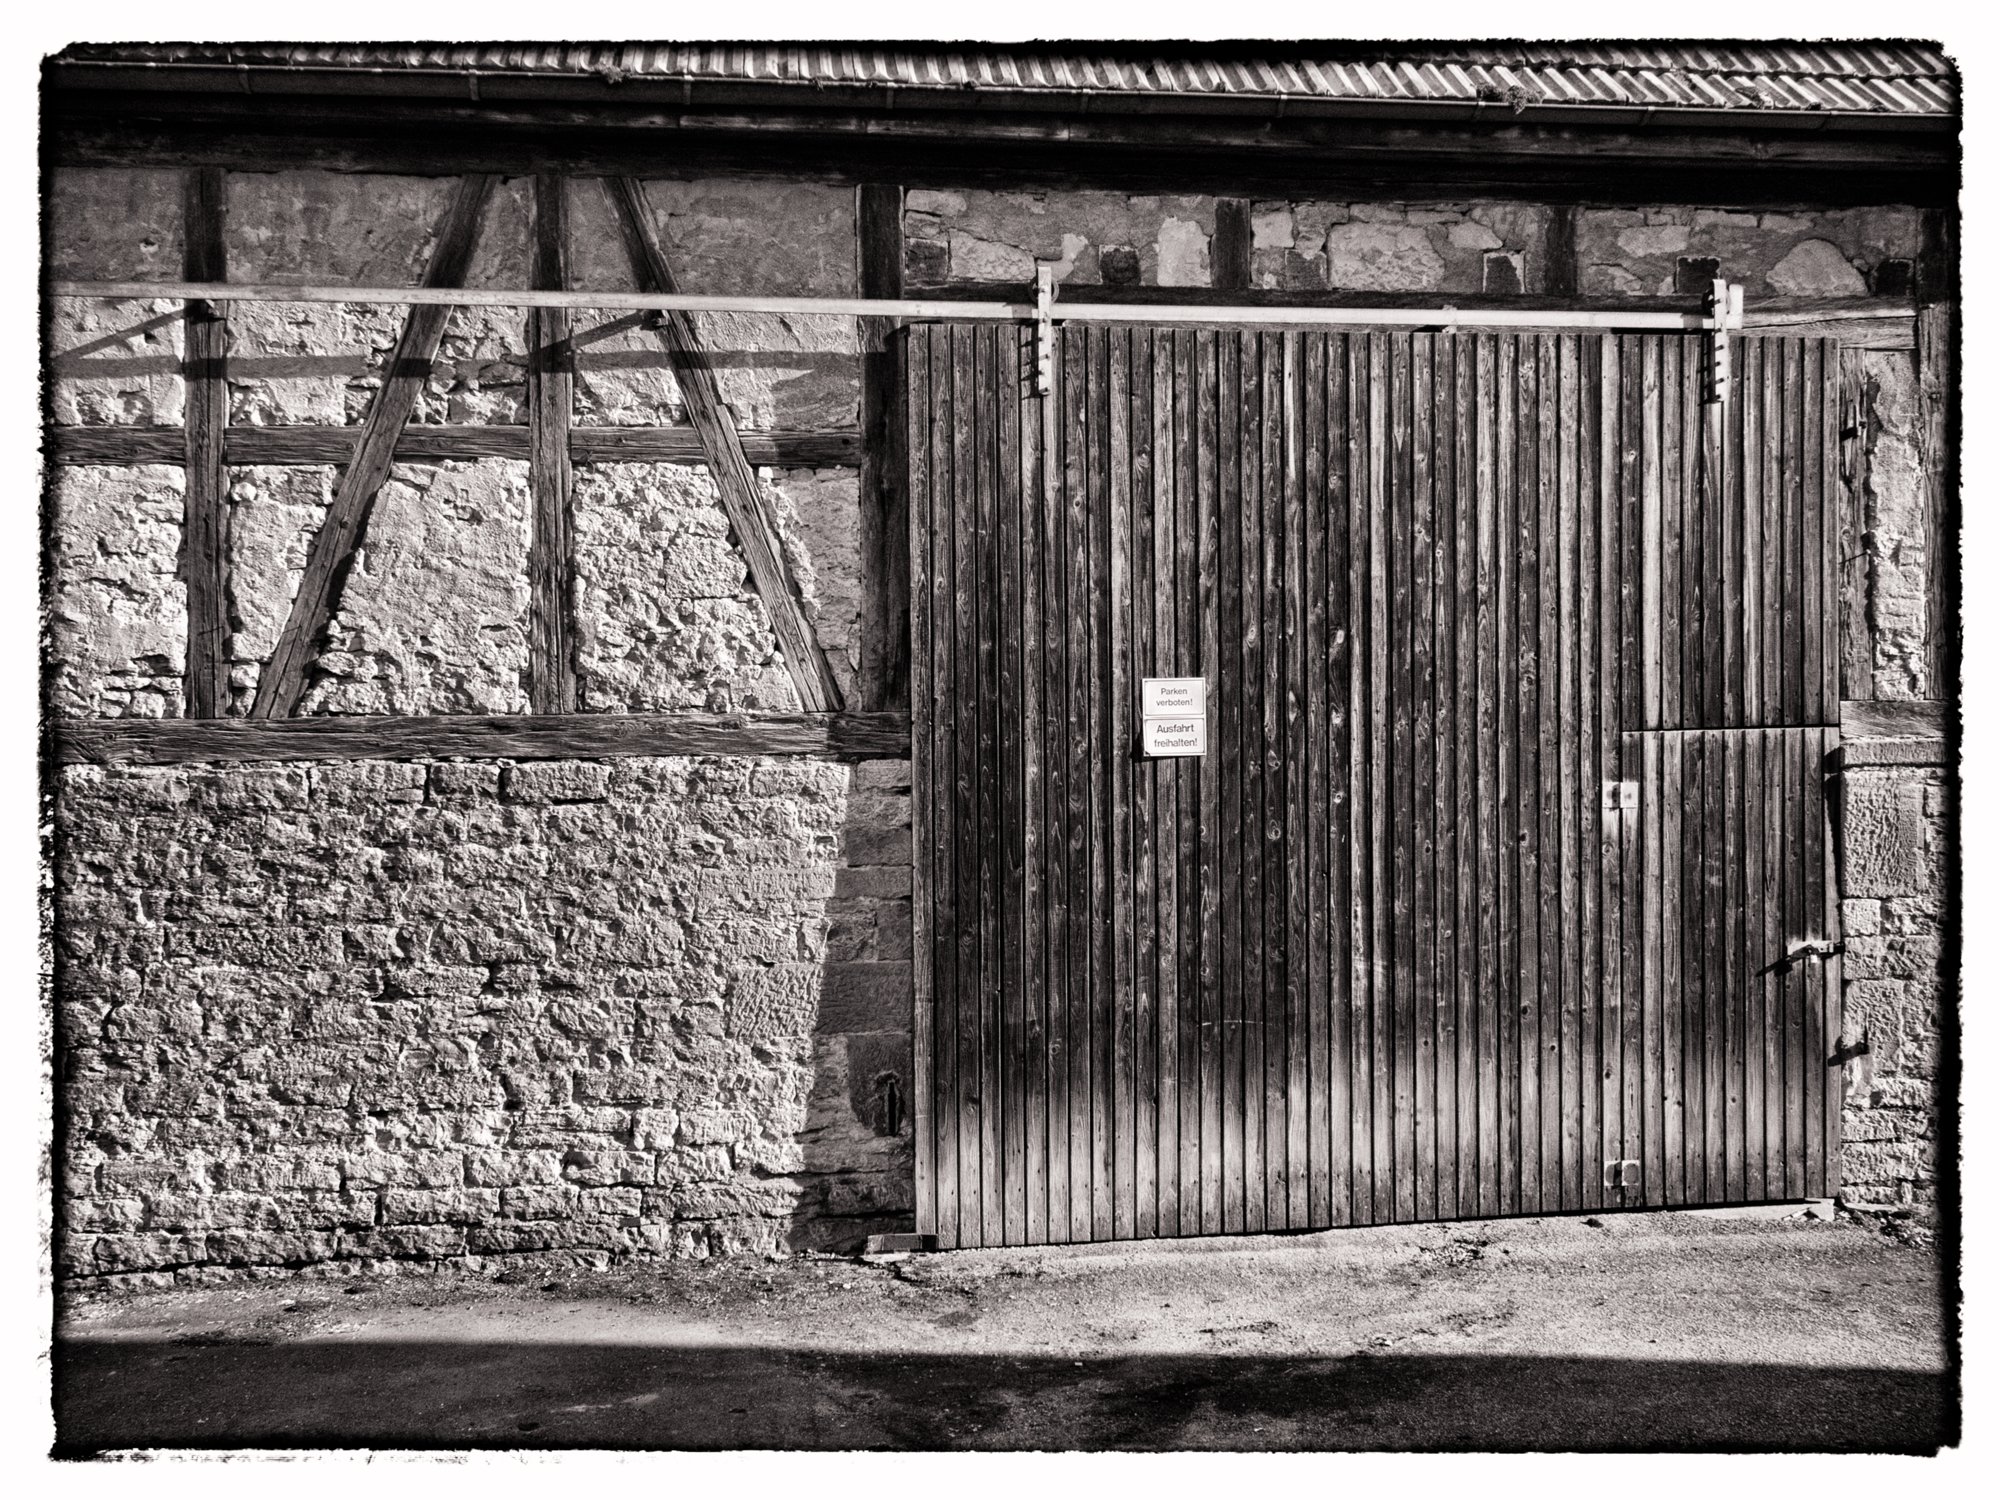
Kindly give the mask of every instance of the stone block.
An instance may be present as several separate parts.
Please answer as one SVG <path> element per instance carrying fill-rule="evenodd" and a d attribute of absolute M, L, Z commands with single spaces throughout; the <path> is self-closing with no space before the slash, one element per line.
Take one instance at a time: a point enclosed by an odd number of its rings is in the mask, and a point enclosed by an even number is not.
<path fill-rule="evenodd" d="M 611 771 L 602 763 L 571 761 L 524 762 L 505 769 L 502 782 L 502 796 L 513 802 L 539 804 L 602 801 L 606 794 Z"/>
<path fill-rule="evenodd" d="M 817 1029 L 826 1033 L 907 1031 L 913 998 L 912 965 L 908 962 L 826 964 Z"/>

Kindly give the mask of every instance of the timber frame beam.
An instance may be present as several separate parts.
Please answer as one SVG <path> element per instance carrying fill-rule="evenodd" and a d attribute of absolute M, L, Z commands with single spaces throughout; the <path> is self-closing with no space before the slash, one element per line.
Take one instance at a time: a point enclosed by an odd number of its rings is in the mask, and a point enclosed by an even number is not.
<path fill-rule="evenodd" d="M 63 764 L 141 764 L 443 758 L 580 759 L 643 756 L 748 755 L 808 755 L 851 760 L 906 757 L 910 751 L 908 721 L 891 714 L 733 715 L 684 710 L 667 713 L 579 713 L 546 715 L 320 716 L 284 719 L 117 719 L 56 721 L 53 732 L 56 761 Z"/>
<path fill-rule="evenodd" d="M 767 611 L 801 704 L 809 712 L 837 711 L 843 706 L 841 692 L 810 620 L 805 615 L 799 589 L 786 562 L 775 513 L 749 461 L 704 354 L 690 313 L 668 308 L 656 326 L 671 361 L 674 376 L 749 569 L 751 580 Z M 642 185 L 637 178 L 619 177 L 608 183 L 635 274 L 646 291 L 673 294 L 677 286 L 657 237 Z"/>
<path fill-rule="evenodd" d="M 330 621 L 345 572 L 361 542 L 377 493 L 388 478 L 397 443 L 429 372 L 450 315 L 449 305 L 428 304 L 411 307 L 381 386 L 370 407 L 326 517 L 313 540 L 293 604 L 271 656 L 262 671 L 251 711 L 253 718 L 277 718 L 292 715 L 303 692 L 311 653 Z M 423 280 L 427 288 L 453 287 L 462 283 L 476 244 L 481 216 L 496 179 L 479 174 L 461 179 L 448 207 Z"/>

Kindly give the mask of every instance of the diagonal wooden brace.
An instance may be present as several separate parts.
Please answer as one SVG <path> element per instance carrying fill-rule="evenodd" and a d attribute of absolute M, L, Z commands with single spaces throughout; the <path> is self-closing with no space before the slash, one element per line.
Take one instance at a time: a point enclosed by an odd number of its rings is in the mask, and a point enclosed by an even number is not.
<path fill-rule="evenodd" d="M 804 712 L 838 712 L 843 698 L 786 562 L 772 507 L 748 460 L 731 417 L 721 401 L 714 374 L 703 354 L 691 315 L 681 310 L 666 310 L 657 325 L 675 377 L 719 491 L 721 502 L 743 550 L 753 585 L 769 615 Z M 628 176 L 608 179 L 634 270 L 644 291 L 672 293 L 678 290 L 656 236 L 641 184 Z"/>
<path fill-rule="evenodd" d="M 381 385 L 368 411 L 326 517 L 312 543 L 297 593 L 272 655 L 261 674 L 250 715 L 259 718 L 288 717 L 296 711 L 311 653 L 331 618 L 339 584 L 363 538 L 371 507 L 392 466 L 396 445 L 428 374 L 452 310 L 447 304 L 412 305 Z M 463 177 L 446 212 L 422 284 L 425 288 L 461 286 L 477 240 L 481 217 L 495 179 L 487 174 Z"/>

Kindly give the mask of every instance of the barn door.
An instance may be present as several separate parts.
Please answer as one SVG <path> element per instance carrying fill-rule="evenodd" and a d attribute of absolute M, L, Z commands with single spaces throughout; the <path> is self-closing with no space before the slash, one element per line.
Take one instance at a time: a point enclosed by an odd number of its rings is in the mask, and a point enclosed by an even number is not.
<path fill-rule="evenodd" d="M 1062 328 L 1051 395 L 1035 396 L 1026 330 L 939 324 L 908 334 L 916 866 L 918 1227 L 948 1246 L 1221 1233 L 1819 1193 L 1831 1147 L 1826 964 L 1791 950 L 1829 932 L 1817 768 L 1828 710 L 1824 546 L 1825 467 L 1800 468 L 1806 431 L 1746 490 L 1742 462 L 1807 386 L 1760 384 L 1805 345 L 1761 345 L 1742 382 L 1762 423 L 1704 433 L 1693 338 Z M 1138 749 L 1141 682 L 1154 676 L 1205 680 L 1207 754 L 1149 760 Z M 1745 517 L 1756 515 L 1754 595 Z"/>

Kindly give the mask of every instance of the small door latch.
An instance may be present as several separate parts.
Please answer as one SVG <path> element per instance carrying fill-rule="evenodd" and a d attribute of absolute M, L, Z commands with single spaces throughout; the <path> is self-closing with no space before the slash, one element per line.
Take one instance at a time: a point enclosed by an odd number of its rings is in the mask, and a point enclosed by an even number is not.
<path fill-rule="evenodd" d="M 1821 939 L 1805 939 L 1788 946 L 1787 961 L 1793 963 L 1803 960 L 1821 961 L 1840 954 L 1844 951 L 1844 941 Z"/>
<path fill-rule="evenodd" d="M 1617 811 L 1636 809 L 1640 804 L 1638 781 L 1626 780 L 1622 781 L 1607 781 L 1603 783 L 1603 811 Z"/>

